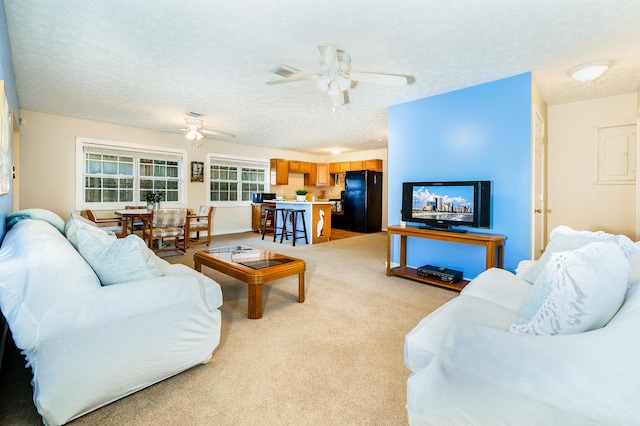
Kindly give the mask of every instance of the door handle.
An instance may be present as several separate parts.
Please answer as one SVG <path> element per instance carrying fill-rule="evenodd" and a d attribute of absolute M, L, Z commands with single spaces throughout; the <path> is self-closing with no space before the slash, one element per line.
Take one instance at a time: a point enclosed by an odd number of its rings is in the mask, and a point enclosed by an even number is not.
<path fill-rule="evenodd" d="M 540 213 L 543 211 L 540 209 L 535 209 L 534 212 L 536 213 Z"/>

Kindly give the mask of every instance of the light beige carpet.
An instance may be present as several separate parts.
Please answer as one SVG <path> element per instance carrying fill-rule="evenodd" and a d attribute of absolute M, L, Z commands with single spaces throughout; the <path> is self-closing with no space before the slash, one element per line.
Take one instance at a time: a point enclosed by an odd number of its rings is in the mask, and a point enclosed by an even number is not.
<path fill-rule="evenodd" d="M 406 404 L 406 382 L 408 371 L 403 364 L 404 336 L 427 314 L 454 297 L 458 293 L 400 278 L 386 276 L 386 233 L 368 234 L 310 246 L 273 243 L 268 237 L 263 242 L 258 234 L 244 233 L 213 238 L 212 247 L 239 244 L 268 249 L 306 260 L 306 301 L 302 304 L 297 303 L 297 277 L 289 277 L 264 286 L 264 311 L 262 320 L 247 319 L 247 288 L 245 284 L 204 267 L 203 272 L 221 284 L 224 298 L 221 342 L 209 364 L 196 367 L 77 419 L 71 425 L 331 425 L 407 425 Z M 27 373 L 17 379 L 3 371 L 0 380 L 0 424 L 38 424 L 40 419 L 32 403 Z M 202 247 L 188 250 L 187 255 L 163 256 L 171 263 L 179 262 L 193 267 L 192 252 Z M 158 318 L 158 326 L 162 328 L 162 318 Z"/>

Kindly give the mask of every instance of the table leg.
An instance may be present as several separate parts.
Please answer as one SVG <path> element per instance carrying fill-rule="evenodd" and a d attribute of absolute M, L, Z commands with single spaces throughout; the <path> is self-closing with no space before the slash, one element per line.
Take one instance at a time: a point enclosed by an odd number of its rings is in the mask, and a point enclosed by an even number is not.
<path fill-rule="evenodd" d="M 123 217 L 121 223 L 122 229 L 121 227 L 121 232 L 118 236 L 117 234 L 117 238 L 125 238 L 128 234 L 128 220 L 130 220 L 126 217 Z"/>
<path fill-rule="evenodd" d="M 493 243 L 489 242 L 486 246 L 486 269 L 488 269 L 492 268 L 496 266 L 496 257 L 495 259 L 496 253 L 496 245 Z"/>
<path fill-rule="evenodd" d="M 262 318 L 262 284 L 248 284 L 248 319 L 258 319 Z"/>
<path fill-rule="evenodd" d="M 501 245 L 497 247 L 497 263 L 498 263 L 497 267 L 502 269 L 504 266 L 504 247 L 505 246 Z"/>
<path fill-rule="evenodd" d="M 407 236 L 403 235 L 401 235 L 400 240 L 400 267 L 404 267 L 406 266 L 407 248 L 406 250 L 407 242 Z"/>
<path fill-rule="evenodd" d="M 304 280 L 304 272 L 299 274 L 299 303 L 303 303 L 305 299 Z"/>
<path fill-rule="evenodd" d="M 386 270 L 386 275 L 389 276 L 391 275 L 390 270 L 391 272 L 390 260 L 391 262 L 391 254 L 392 236 L 393 234 L 389 231 L 388 230 L 387 241 L 387 249 Z"/>
<path fill-rule="evenodd" d="M 199 262 L 195 261 L 194 262 L 194 267 L 195 271 L 200 272 L 201 272 L 201 264 Z"/>

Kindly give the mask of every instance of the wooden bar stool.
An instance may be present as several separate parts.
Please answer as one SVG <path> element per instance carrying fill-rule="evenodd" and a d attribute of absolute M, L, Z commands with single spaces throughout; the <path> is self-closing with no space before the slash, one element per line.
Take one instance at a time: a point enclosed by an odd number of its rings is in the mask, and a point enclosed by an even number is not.
<path fill-rule="evenodd" d="M 266 231 L 273 232 L 273 240 L 275 243 L 277 233 L 277 229 L 281 229 L 281 227 L 277 227 L 277 216 L 278 212 L 281 212 L 285 209 L 273 207 L 266 207 L 265 212 L 264 225 L 262 231 L 262 240 L 264 240 L 265 235 Z"/>
<path fill-rule="evenodd" d="M 280 232 L 280 243 L 285 236 L 288 241 L 287 225 L 286 227 L 287 217 L 287 209 L 281 208 L 276 208 L 274 215 L 274 237 L 273 241 L 275 242 L 279 230 Z M 277 216 L 279 212 L 281 217 L 281 223 L 279 227 L 278 225 Z"/>
<path fill-rule="evenodd" d="M 282 243 L 285 236 L 288 241 L 288 236 L 291 235 L 292 237 L 292 245 L 295 246 L 296 240 L 302 238 L 304 238 L 306 244 L 309 244 L 307 235 L 305 219 L 304 216 L 305 210 L 289 209 L 284 209 L 283 214 L 283 228 L 280 241 Z M 303 229 L 297 229 L 297 225 L 298 213 L 301 220 Z M 286 225 L 287 221 L 291 221 L 292 226 L 292 230 L 290 231 L 287 230 Z M 301 236 L 297 235 L 300 233 L 304 234 Z"/>

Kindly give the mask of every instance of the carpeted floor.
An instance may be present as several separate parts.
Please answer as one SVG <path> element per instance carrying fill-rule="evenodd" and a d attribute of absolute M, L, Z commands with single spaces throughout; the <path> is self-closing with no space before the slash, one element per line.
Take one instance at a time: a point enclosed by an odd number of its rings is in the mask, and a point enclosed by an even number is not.
<path fill-rule="evenodd" d="M 239 244 L 272 250 L 306 260 L 306 303 L 297 304 L 297 277 L 288 277 L 264 286 L 264 312 L 262 320 L 247 319 L 247 284 L 206 268 L 202 271 L 221 284 L 224 298 L 221 342 L 209 364 L 196 367 L 77 419 L 70 425 L 258 425 L 406 425 L 406 382 L 408 371 L 403 364 L 403 337 L 427 314 L 458 294 L 451 291 L 400 278 L 386 276 L 386 232 L 351 237 L 314 245 L 275 243 L 269 239 L 261 240 L 259 234 L 247 233 L 215 237 L 211 247 Z M 34 425 L 42 422 L 33 405 L 28 371 L 21 356 L 9 348 L 0 376 L 0 425 Z M 192 253 L 203 246 L 188 251 L 187 255 L 164 256 L 168 261 L 193 266 Z"/>

